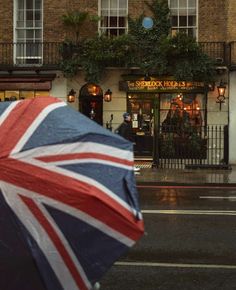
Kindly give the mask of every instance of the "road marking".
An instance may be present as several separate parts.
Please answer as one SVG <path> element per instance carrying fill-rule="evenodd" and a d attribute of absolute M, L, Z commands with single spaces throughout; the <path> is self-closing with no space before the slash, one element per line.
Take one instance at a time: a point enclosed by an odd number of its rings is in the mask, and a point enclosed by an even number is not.
<path fill-rule="evenodd" d="M 118 266 L 133 266 L 152 267 L 164 267 L 183 268 L 200 268 L 219 269 L 236 269 L 236 265 L 230 265 L 212 264 L 193 264 L 175 263 L 164 263 L 146 262 L 116 262 L 115 265 Z"/>
<path fill-rule="evenodd" d="M 171 189 L 236 189 L 235 185 L 231 185 L 229 184 L 228 186 L 224 186 L 220 185 L 217 186 L 213 185 L 137 185 L 137 188 L 149 188 Z"/>
<path fill-rule="evenodd" d="M 214 199 L 225 200 L 236 201 L 236 196 L 199 196 L 200 199 Z"/>
<path fill-rule="evenodd" d="M 236 215 L 236 211 L 222 210 L 142 210 L 141 212 L 144 214 L 160 214 L 179 215 L 221 215 L 232 216 Z"/>

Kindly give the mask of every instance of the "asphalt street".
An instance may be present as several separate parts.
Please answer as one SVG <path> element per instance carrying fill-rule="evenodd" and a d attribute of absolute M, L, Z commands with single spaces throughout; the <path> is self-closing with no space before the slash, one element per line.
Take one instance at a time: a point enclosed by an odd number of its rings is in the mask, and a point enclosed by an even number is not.
<path fill-rule="evenodd" d="M 145 224 L 145 235 L 132 249 L 113 266 L 100 282 L 102 290 L 187 290 L 219 290 L 236 290 L 236 187 L 202 186 L 150 186 L 144 185 L 139 187 L 140 201 Z"/>

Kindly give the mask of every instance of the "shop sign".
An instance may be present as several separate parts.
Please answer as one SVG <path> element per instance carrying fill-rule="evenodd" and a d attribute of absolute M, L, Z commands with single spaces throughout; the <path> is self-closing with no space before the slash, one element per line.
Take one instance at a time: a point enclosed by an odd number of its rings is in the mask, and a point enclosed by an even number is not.
<path fill-rule="evenodd" d="M 192 82 L 184 81 L 164 80 L 152 80 L 148 81 L 142 80 L 138 80 L 134 81 L 126 81 L 127 89 L 132 91 L 145 90 L 170 90 L 178 89 L 183 90 L 202 89 L 206 88 L 204 82 Z"/>
<path fill-rule="evenodd" d="M 7 82 L 0 82 L 0 90 L 42 90 L 49 91 L 51 88 L 51 82 L 49 81 L 45 81 L 47 82 L 38 83 L 40 82 L 11 82 L 13 83 Z"/>

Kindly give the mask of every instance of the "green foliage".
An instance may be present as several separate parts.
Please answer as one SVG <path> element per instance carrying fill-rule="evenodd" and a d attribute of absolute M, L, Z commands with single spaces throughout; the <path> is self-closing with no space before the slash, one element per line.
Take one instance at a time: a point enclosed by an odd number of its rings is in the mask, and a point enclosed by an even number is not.
<path fill-rule="evenodd" d="M 131 53 L 129 49 L 129 43 L 130 41 L 128 36 L 124 35 L 114 38 L 109 38 L 103 35 L 104 36 L 97 36 L 93 38 L 86 40 L 83 44 L 83 48 L 81 51 L 81 63 L 82 67 L 86 73 L 86 80 L 93 82 L 99 82 L 103 76 L 105 71 L 105 67 L 110 66 L 120 66 L 124 67 L 130 61 L 131 57 Z"/>
<path fill-rule="evenodd" d="M 64 62 L 62 63 L 63 71 L 70 74 L 77 72 L 76 65 L 80 65 L 85 72 L 87 81 L 99 83 L 105 72 L 105 67 L 114 66 L 127 67 L 138 66 L 143 74 L 156 75 L 162 76 L 166 75 L 173 76 L 178 80 L 201 81 L 213 81 L 215 74 L 214 63 L 207 55 L 203 53 L 200 47 L 194 38 L 190 37 L 182 33 L 170 37 L 170 21 L 168 4 L 168 0 L 153 0 L 152 3 L 146 3 L 152 15 L 154 26 L 150 29 L 146 29 L 142 26 L 142 22 L 144 15 L 140 15 L 137 19 L 133 19 L 129 18 L 129 34 L 111 38 L 103 35 L 95 37 L 76 43 L 77 49 L 68 41 L 61 51 Z M 63 23 L 69 27 L 75 27 L 77 41 L 82 24 L 89 15 L 85 12 L 80 12 L 76 11 L 63 15 Z"/>
<path fill-rule="evenodd" d="M 213 81 L 215 74 L 214 63 L 212 59 L 202 52 L 201 48 L 198 44 L 194 38 L 190 37 L 182 33 L 180 33 L 175 36 L 169 39 L 169 47 L 167 51 L 167 55 L 168 63 L 170 69 L 170 73 L 178 80 L 183 80 L 183 79 L 191 81 L 193 80 L 200 81 Z"/>
<path fill-rule="evenodd" d="M 180 33 L 172 37 L 169 35 L 170 29 L 170 19 L 169 14 L 168 1 L 164 0 L 153 0 L 152 4 L 146 3 L 153 15 L 154 25 L 152 29 L 144 29 L 142 26 L 143 15 L 136 19 L 129 19 L 129 32 L 130 36 L 133 41 L 133 45 L 136 44 L 134 51 L 138 57 L 137 60 L 136 65 L 140 67 L 144 75 L 148 74 L 163 75 L 169 75 L 173 76 L 178 80 L 184 80 L 213 81 L 215 74 L 214 63 L 207 55 L 203 53 L 200 47 L 194 38 L 190 37 L 183 33 Z"/>
<path fill-rule="evenodd" d="M 76 56 L 75 58 L 71 58 L 63 60 L 60 64 L 60 68 L 63 72 L 65 77 L 71 78 L 77 74 L 79 66 L 79 60 Z"/>
<path fill-rule="evenodd" d="M 145 2 L 146 4 L 149 8 L 153 15 L 153 21 L 154 23 L 152 31 L 154 35 L 155 33 L 155 37 L 157 40 L 161 38 L 159 37 L 165 36 L 167 37 L 170 31 L 171 25 L 169 15 L 170 12 L 168 4 L 168 0 L 156 0 L 152 2 L 152 4 Z"/>
<path fill-rule="evenodd" d="M 87 18 L 88 17 L 88 13 L 87 12 L 73 11 L 71 12 L 67 12 L 66 14 L 62 15 L 62 21 L 65 26 L 75 32 L 75 42 L 78 43 L 79 39 L 79 35 L 81 27 Z"/>
<path fill-rule="evenodd" d="M 167 38 L 170 30 L 170 20 L 168 17 L 169 14 L 168 1 L 164 0 L 155 0 L 152 4 L 146 3 L 153 15 L 153 29 L 145 29 L 142 25 L 144 15 L 140 15 L 137 19 L 133 19 L 129 18 L 129 35 L 132 41 L 134 49 L 136 56 L 136 65 L 140 67 L 144 74 L 149 73 L 153 70 L 158 71 L 158 74 L 164 74 L 166 71 L 165 47 Z"/>

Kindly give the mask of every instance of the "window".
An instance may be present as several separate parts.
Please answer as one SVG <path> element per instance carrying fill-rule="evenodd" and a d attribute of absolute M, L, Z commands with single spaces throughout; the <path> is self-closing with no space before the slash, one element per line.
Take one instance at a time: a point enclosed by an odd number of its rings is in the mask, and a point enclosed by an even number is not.
<path fill-rule="evenodd" d="M 194 37 L 197 38 L 197 0 L 169 0 L 169 6 L 171 15 L 172 35 L 175 35 L 177 32 L 182 31 L 189 35 Z"/>
<path fill-rule="evenodd" d="M 12 101 L 22 99 L 32 98 L 37 97 L 45 97 L 50 95 L 49 91 L 42 91 L 30 90 L 26 91 L 22 90 L 6 90 L 4 91 L 0 91 L 0 102 L 3 101 Z"/>
<path fill-rule="evenodd" d="M 42 60 L 42 0 L 15 0 L 15 36 L 14 34 L 16 44 L 14 48 L 15 50 L 15 64 L 40 64 Z"/>
<path fill-rule="evenodd" d="M 127 33 L 128 29 L 128 19 L 127 21 L 128 13 L 128 0 L 100 0 L 100 15 L 101 19 L 99 23 L 99 30 L 100 34 L 103 34 L 109 36 L 118 36 Z"/>
<path fill-rule="evenodd" d="M 191 128 L 195 131 L 200 130 L 206 124 L 204 119 L 205 115 L 205 100 L 203 94 L 177 93 L 170 94 L 163 93 L 161 94 L 160 111 L 160 122 L 162 126 L 171 126 L 173 127 L 177 125 L 178 129 L 185 128 Z"/>

